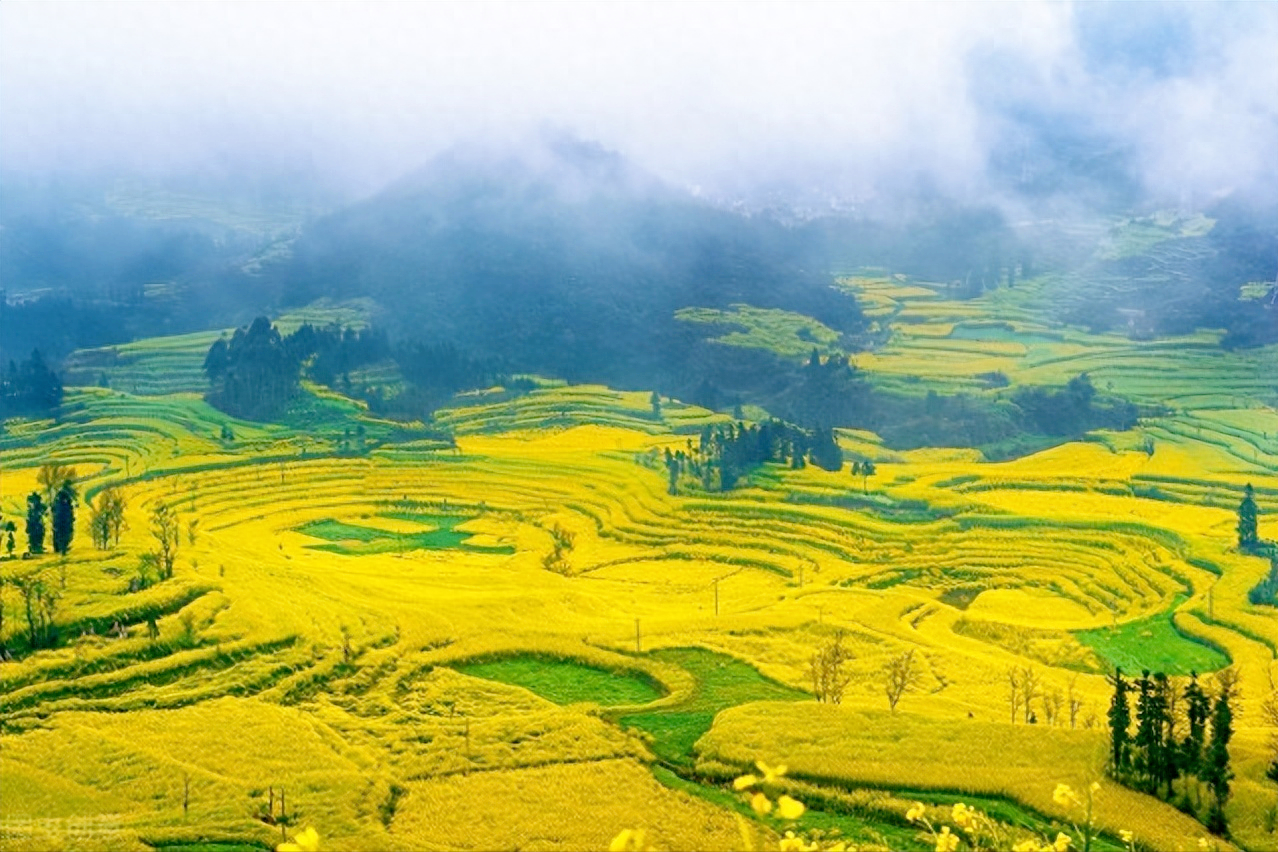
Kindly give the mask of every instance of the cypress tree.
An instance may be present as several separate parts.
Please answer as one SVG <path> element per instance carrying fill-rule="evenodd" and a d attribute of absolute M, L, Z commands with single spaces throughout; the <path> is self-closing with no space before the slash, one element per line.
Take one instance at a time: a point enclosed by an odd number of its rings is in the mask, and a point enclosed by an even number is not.
<path fill-rule="evenodd" d="M 1184 690 L 1184 694 L 1189 731 L 1181 747 L 1181 768 L 1183 773 L 1201 776 L 1203 755 L 1206 738 L 1206 728 L 1212 702 L 1198 683 L 1196 672 L 1191 672 L 1191 680 Z"/>
<path fill-rule="evenodd" d="M 37 492 L 32 492 L 27 499 L 28 509 L 26 521 L 26 531 L 28 542 L 28 552 L 35 554 L 44 554 L 45 525 L 44 521 L 45 507 L 42 496 Z"/>
<path fill-rule="evenodd" d="M 74 534 L 74 505 L 75 493 L 73 488 L 69 482 L 64 482 L 55 495 L 51 512 L 52 520 L 52 541 L 55 552 L 64 556 L 69 552 Z"/>
<path fill-rule="evenodd" d="M 1229 761 L 1228 743 L 1232 736 L 1232 709 L 1230 705 L 1230 694 L 1228 688 L 1223 686 L 1212 709 L 1212 737 L 1205 756 L 1203 778 L 1211 788 L 1214 798 L 1206 823 L 1209 830 L 1222 835 L 1228 830 L 1223 807 L 1230 794 L 1230 784 L 1234 777 Z"/>
<path fill-rule="evenodd" d="M 1165 673 L 1157 672 L 1155 676 L 1156 709 L 1159 715 L 1159 727 L 1156 758 L 1154 764 L 1156 779 L 1166 785 L 1166 795 L 1170 798 L 1174 781 L 1179 775 L 1174 728 L 1174 720 L 1171 715 L 1172 686 Z"/>
<path fill-rule="evenodd" d="M 1158 753 L 1161 729 L 1161 716 L 1158 711 L 1156 691 L 1150 677 L 1150 670 L 1144 670 L 1136 685 L 1138 690 L 1137 709 L 1137 728 L 1134 740 L 1134 769 L 1148 787 L 1156 783 L 1157 775 Z"/>
<path fill-rule="evenodd" d="M 1114 687 L 1114 694 L 1107 715 L 1111 733 L 1111 773 L 1116 777 L 1121 776 L 1130 766 L 1130 749 L 1129 732 L 1131 717 L 1128 696 L 1130 685 L 1123 679 L 1121 667 L 1116 667 L 1114 676 L 1109 680 Z"/>
<path fill-rule="evenodd" d="M 1242 549 L 1248 549 L 1256 547 L 1259 542 L 1258 533 L 1258 511 L 1254 496 L 1254 489 L 1249 482 L 1244 488 L 1244 497 L 1237 510 L 1238 518 L 1237 524 L 1238 546 Z"/>

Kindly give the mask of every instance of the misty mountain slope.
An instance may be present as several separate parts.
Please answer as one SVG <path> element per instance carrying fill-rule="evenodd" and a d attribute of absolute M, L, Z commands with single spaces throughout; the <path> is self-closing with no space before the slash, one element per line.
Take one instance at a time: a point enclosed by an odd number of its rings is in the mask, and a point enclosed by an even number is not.
<path fill-rule="evenodd" d="M 589 145 L 553 144 L 535 158 L 510 158 L 488 161 L 454 155 L 443 158 L 370 200 L 315 222 L 296 243 L 292 260 L 276 272 L 286 302 L 298 304 L 320 297 L 372 296 L 384 306 L 393 334 L 447 341 L 480 354 L 500 356 L 520 370 L 539 370 L 570 378 L 631 384 L 680 371 L 695 341 L 706 335 L 674 319 L 676 310 L 687 307 L 725 308 L 737 302 L 806 314 L 843 333 L 859 331 L 863 320 L 854 299 L 833 289 L 821 242 L 813 233 L 717 209 L 634 173 L 623 161 Z"/>

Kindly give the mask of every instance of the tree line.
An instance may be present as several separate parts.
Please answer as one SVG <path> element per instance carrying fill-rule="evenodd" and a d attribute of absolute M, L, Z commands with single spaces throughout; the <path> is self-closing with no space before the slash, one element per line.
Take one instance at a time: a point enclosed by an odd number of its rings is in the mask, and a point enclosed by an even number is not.
<path fill-rule="evenodd" d="M 685 448 L 674 450 L 668 447 L 660 455 L 655 448 L 647 455 L 648 464 L 655 465 L 659 459 L 667 472 L 668 493 L 677 494 L 681 477 L 691 477 L 705 491 L 728 491 L 764 463 L 782 463 L 793 469 L 803 469 L 810 463 L 827 470 L 838 471 L 843 467 L 843 455 L 830 428 L 804 429 L 777 419 L 771 419 L 762 423 L 750 424 L 739 422 L 704 427 L 696 444 L 689 438 Z"/>
<path fill-rule="evenodd" d="M 392 344 L 384 332 L 376 329 L 359 330 L 333 325 L 320 328 L 307 323 L 285 336 L 265 317 L 258 317 L 248 326 L 237 329 L 230 338 L 218 338 L 207 352 L 203 367 L 211 385 L 205 400 L 223 411 L 245 419 L 268 420 L 280 415 L 299 391 L 302 376 L 346 394 L 364 399 L 375 413 L 412 418 L 428 417 L 435 408 L 457 392 L 504 382 L 508 373 L 497 359 L 474 358 L 448 344 L 415 342 Z M 361 367 L 384 362 L 394 362 L 404 382 L 403 388 L 356 381 L 351 375 Z"/>
<path fill-rule="evenodd" d="M 20 363 L 9 362 L 7 372 L 0 376 L 0 418 L 22 415 L 46 415 L 57 410 L 63 398 L 63 386 L 60 376 L 48 366 L 38 350 L 34 350 L 31 355 Z"/>
<path fill-rule="evenodd" d="M 1238 672 L 1231 667 L 1217 673 L 1214 695 L 1200 685 L 1196 672 L 1183 684 L 1161 672 L 1143 671 L 1139 679 L 1128 681 L 1119 667 L 1108 680 L 1114 690 L 1107 716 L 1110 732 L 1109 775 L 1126 786 L 1171 800 L 1174 792 L 1173 782 L 1183 778 L 1182 793 L 1175 805 L 1200 818 L 1213 833 L 1227 835 L 1227 823 L 1224 811 L 1234 777 L 1228 747 L 1233 734 L 1234 703 L 1238 696 Z M 1200 785 L 1206 785 L 1211 796 L 1204 815 Z M 1269 769 L 1272 778 L 1278 775 L 1278 758 Z"/>

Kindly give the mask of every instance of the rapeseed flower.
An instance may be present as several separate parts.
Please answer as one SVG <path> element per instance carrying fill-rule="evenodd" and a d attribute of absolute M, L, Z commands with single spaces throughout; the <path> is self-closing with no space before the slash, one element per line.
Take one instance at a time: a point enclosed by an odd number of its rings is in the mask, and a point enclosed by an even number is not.
<path fill-rule="evenodd" d="M 910 822 L 914 822 L 922 818 L 925 812 L 925 806 L 921 803 L 916 802 L 906 811 L 905 818 Z"/>
<path fill-rule="evenodd" d="M 644 829 L 624 829 L 612 839 L 609 845 L 609 852 L 644 852 L 651 849 L 650 845 L 646 846 L 644 842 L 646 833 Z"/>
<path fill-rule="evenodd" d="M 955 852 L 959 843 L 959 837 L 951 832 L 949 826 L 943 826 L 941 832 L 936 835 L 936 839 L 935 852 Z"/>
<path fill-rule="evenodd" d="M 733 783 L 734 790 L 741 791 L 753 786 L 759 782 L 758 776 L 752 774 L 748 774 L 736 778 Z"/>
<path fill-rule="evenodd" d="M 1072 844 L 1072 840 L 1070 836 L 1062 832 L 1059 832 L 1053 844 L 1053 849 L 1057 852 L 1067 852 Z"/>
<path fill-rule="evenodd" d="M 786 795 L 781 795 L 777 802 L 777 813 L 782 819 L 791 820 L 797 819 L 805 812 L 806 808 L 804 804 Z"/>
<path fill-rule="evenodd" d="M 761 792 L 756 792 L 750 802 L 752 809 L 761 816 L 769 814 L 773 810 L 773 805 L 771 801 L 766 795 Z"/>
<path fill-rule="evenodd" d="M 778 779 L 786 774 L 788 767 L 784 764 L 779 764 L 775 767 L 769 767 L 763 760 L 758 760 L 755 764 L 757 768 L 763 775 L 762 783 L 766 784 L 773 783 Z"/>
<path fill-rule="evenodd" d="M 1057 784 L 1053 796 L 1053 800 L 1059 805 L 1066 807 L 1070 807 L 1078 803 L 1077 796 L 1071 788 L 1065 784 Z"/>
<path fill-rule="evenodd" d="M 308 826 L 301 832 L 295 835 L 291 841 L 279 844 L 276 848 L 277 852 L 319 852 L 319 835 L 313 827 Z"/>

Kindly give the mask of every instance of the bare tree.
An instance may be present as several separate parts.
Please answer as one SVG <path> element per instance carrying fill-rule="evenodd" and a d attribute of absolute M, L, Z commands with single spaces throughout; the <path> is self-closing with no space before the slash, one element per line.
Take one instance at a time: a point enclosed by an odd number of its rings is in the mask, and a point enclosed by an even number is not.
<path fill-rule="evenodd" d="M 1076 674 L 1070 678 L 1067 688 L 1067 697 L 1070 727 L 1073 729 L 1077 727 L 1078 715 L 1082 707 L 1083 703 L 1076 690 L 1078 675 Z"/>
<path fill-rule="evenodd" d="M 1020 697 L 1021 685 L 1020 672 L 1014 665 L 1008 668 L 1006 675 L 1008 683 L 1008 697 L 1010 705 L 1010 718 L 1013 725 L 1016 723 L 1017 716 L 1020 705 Z"/>
<path fill-rule="evenodd" d="M 180 543 L 180 523 L 178 515 L 167 503 L 160 500 L 152 511 L 150 530 L 158 545 L 158 568 L 161 580 L 172 578 L 177 554 Z"/>
<path fill-rule="evenodd" d="M 901 654 L 892 657 L 884 667 L 884 685 L 890 708 L 894 712 L 899 701 L 904 694 L 917 686 L 921 679 L 921 673 L 916 665 L 915 649 L 911 648 Z"/>
<path fill-rule="evenodd" d="M 818 702 L 840 704 L 845 690 L 851 679 L 851 675 L 844 666 L 853 659 L 854 655 L 843 646 L 844 634 L 840 629 L 833 638 L 821 644 L 813 654 L 810 663 L 813 690 Z"/>
<path fill-rule="evenodd" d="M 1061 713 L 1061 709 L 1064 703 L 1064 697 L 1059 688 L 1053 688 L 1050 692 L 1043 693 L 1042 700 L 1046 724 L 1052 726 L 1056 725 Z"/>
<path fill-rule="evenodd" d="M 1040 696 L 1040 680 L 1032 665 L 1021 668 L 1021 697 L 1025 724 L 1030 724 L 1035 717 L 1032 710 L 1033 701 Z"/>
<path fill-rule="evenodd" d="M 37 475 L 37 481 L 43 492 L 45 505 L 52 506 L 56 494 L 65 485 L 69 484 L 73 485 L 76 478 L 76 469 L 57 462 L 50 462 L 41 466 Z"/>

